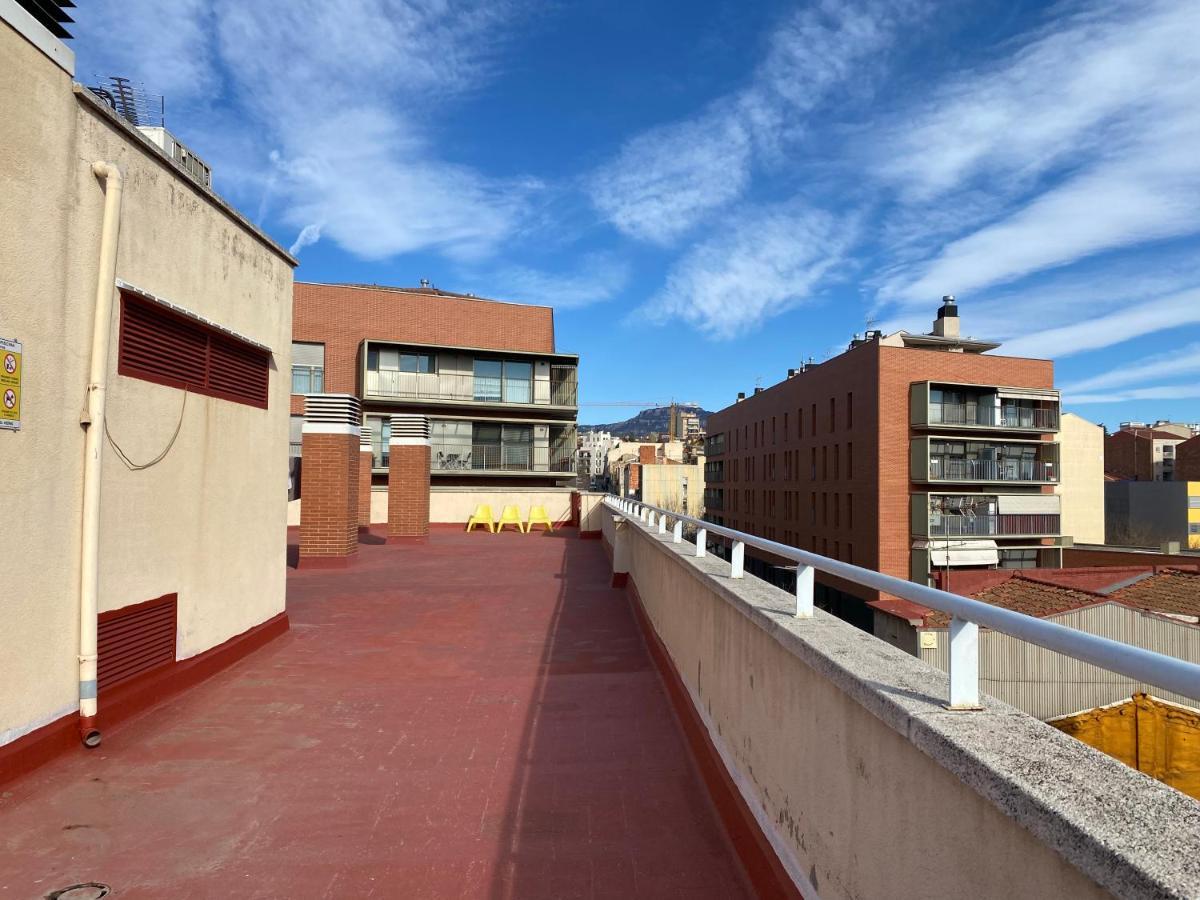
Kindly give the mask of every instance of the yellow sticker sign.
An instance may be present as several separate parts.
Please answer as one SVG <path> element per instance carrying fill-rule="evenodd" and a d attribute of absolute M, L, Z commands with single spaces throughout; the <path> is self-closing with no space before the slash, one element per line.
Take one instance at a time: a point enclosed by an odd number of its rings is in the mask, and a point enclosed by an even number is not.
<path fill-rule="evenodd" d="M 21 423 L 22 344 L 18 341 L 0 338 L 0 429 L 19 430 Z"/>

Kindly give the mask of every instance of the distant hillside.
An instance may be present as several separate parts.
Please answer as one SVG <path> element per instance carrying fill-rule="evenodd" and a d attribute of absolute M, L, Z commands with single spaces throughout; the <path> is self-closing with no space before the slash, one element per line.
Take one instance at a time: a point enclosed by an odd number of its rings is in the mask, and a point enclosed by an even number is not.
<path fill-rule="evenodd" d="M 619 422 L 579 426 L 580 432 L 607 431 L 618 437 L 643 438 L 655 433 L 666 434 L 669 430 L 669 421 L 670 407 L 657 407 L 643 410 L 630 418 Z M 706 427 L 707 419 L 712 413 L 699 407 L 685 406 L 681 405 L 677 408 L 685 411 L 698 413 L 702 429 Z"/>

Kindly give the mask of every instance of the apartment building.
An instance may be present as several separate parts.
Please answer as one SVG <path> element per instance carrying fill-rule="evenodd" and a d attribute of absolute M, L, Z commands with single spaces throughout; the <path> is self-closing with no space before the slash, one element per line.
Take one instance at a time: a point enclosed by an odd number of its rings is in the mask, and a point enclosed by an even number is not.
<path fill-rule="evenodd" d="M 1140 423 L 1123 423 L 1121 429 L 1107 436 L 1105 443 L 1105 471 L 1112 477 L 1123 480 L 1146 481 L 1171 481 L 1175 479 L 1175 464 L 1176 448 L 1189 439 L 1188 426 L 1173 426 L 1169 423 L 1161 423 L 1167 427 L 1155 426 L 1144 426 Z"/>
<path fill-rule="evenodd" d="M 294 294 L 292 390 L 292 453 L 298 454 L 304 394 L 319 391 L 355 394 L 362 403 L 364 425 L 371 429 L 374 479 L 382 484 L 388 467 L 389 416 L 396 413 L 422 413 L 431 419 L 431 481 L 433 490 L 461 487 L 474 489 L 565 488 L 576 478 L 578 356 L 556 350 L 553 309 L 442 291 L 424 282 L 415 288 L 297 282 Z"/>
<path fill-rule="evenodd" d="M 871 332 L 828 361 L 789 371 L 787 378 L 711 415 L 707 425 L 707 516 L 714 522 L 924 584 L 936 568 L 1058 566 L 1062 536 L 1061 500 L 1053 491 L 1060 474 L 1059 402 L 1050 361 L 991 355 L 999 344 L 962 336 L 956 302 L 946 297 L 930 334 Z M 873 593 L 828 580 L 818 586 L 818 602 L 855 623 L 871 630 Z M 794 576 L 771 560 L 747 554 L 747 569 L 784 585 Z"/>
<path fill-rule="evenodd" d="M 90 747 L 115 720 L 286 630 L 285 454 L 293 258 L 227 203 L 196 172 L 141 131 L 112 100 L 74 81 L 74 56 L 60 24 L 39 7 L 0 3 L 0 122 L 0 224 L 0 381 L 7 415 L 0 415 L 0 475 L 4 528 L 0 601 L 0 775 L 61 746 L 79 746 L 75 727 Z"/>
<path fill-rule="evenodd" d="M 703 432 L 700 422 L 699 414 L 691 410 L 673 404 L 670 409 L 669 416 L 669 437 L 673 440 L 680 440 L 686 443 L 702 436 Z"/>
<path fill-rule="evenodd" d="M 608 452 L 614 446 L 614 440 L 610 432 L 593 430 L 581 433 L 579 442 L 580 456 L 580 465 L 583 466 L 586 459 L 587 472 L 592 482 L 598 484 L 605 477 Z"/>

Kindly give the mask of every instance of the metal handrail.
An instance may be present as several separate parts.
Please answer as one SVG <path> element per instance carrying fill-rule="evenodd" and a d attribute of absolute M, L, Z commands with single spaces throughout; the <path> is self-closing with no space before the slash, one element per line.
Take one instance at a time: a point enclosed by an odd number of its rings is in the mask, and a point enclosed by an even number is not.
<path fill-rule="evenodd" d="M 833 559 L 692 517 L 629 499 L 609 496 L 603 502 L 611 509 L 647 526 L 657 525 L 659 534 L 665 534 L 667 518 L 674 520 L 673 543 L 681 543 L 684 522 L 696 526 L 696 557 L 707 556 L 707 538 L 710 533 L 732 540 L 730 578 L 742 578 L 744 573 L 744 549 L 746 545 L 797 563 L 796 617 L 812 617 L 814 569 L 868 588 L 881 591 L 950 615 L 949 707 L 955 709 L 979 708 L 978 629 L 981 625 L 1099 667 L 1195 699 L 1200 699 L 1200 665 L 1051 622 Z"/>

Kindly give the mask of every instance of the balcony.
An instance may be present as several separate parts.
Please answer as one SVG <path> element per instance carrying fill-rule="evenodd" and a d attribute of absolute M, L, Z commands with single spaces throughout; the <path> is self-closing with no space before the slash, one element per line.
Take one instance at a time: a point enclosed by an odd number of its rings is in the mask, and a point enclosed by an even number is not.
<path fill-rule="evenodd" d="M 523 443 L 480 444 L 466 445 L 451 443 L 431 444 L 431 470 L 438 474 L 450 473 L 471 474 L 554 473 L 574 475 L 576 471 L 576 454 L 573 446 L 544 447 Z"/>
<path fill-rule="evenodd" d="M 910 441 L 910 476 L 915 483 L 990 483 L 1057 484 L 1059 479 L 1059 444 L 1055 442 L 1031 441 L 1012 441 L 998 442 L 951 438 L 917 437 Z"/>
<path fill-rule="evenodd" d="M 1060 426 L 1060 404 L 1058 391 L 1033 389 L 990 387 L 932 382 L 918 382 L 911 386 L 911 424 L 916 427 L 1048 433 L 1057 432 Z"/>
<path fill-rule="evenodd" d="M 572 357 L 555 357 L 572 361 L 568 364 L 535 357 L 517 359 L 478 355 L 460 351 L 402 347 L 369 341 L 364 343 L 363 366 L 361 373 L 363 396 L 365 400 L 414 402 L 440 404 L 468 404 L 478 406 L 544 408 L 548 410 L 574 410 L 578 403 L 577 365 Z"/>
<path fill-rule="evenodd" d="M 938 538 L 1012 538 L 1053 537 L 1061 534 L 1061 497 L 1053 494 L 968 494 L 950 495 L 921 493 L 912 496 L 912 534 L 919 537 Z"/>

